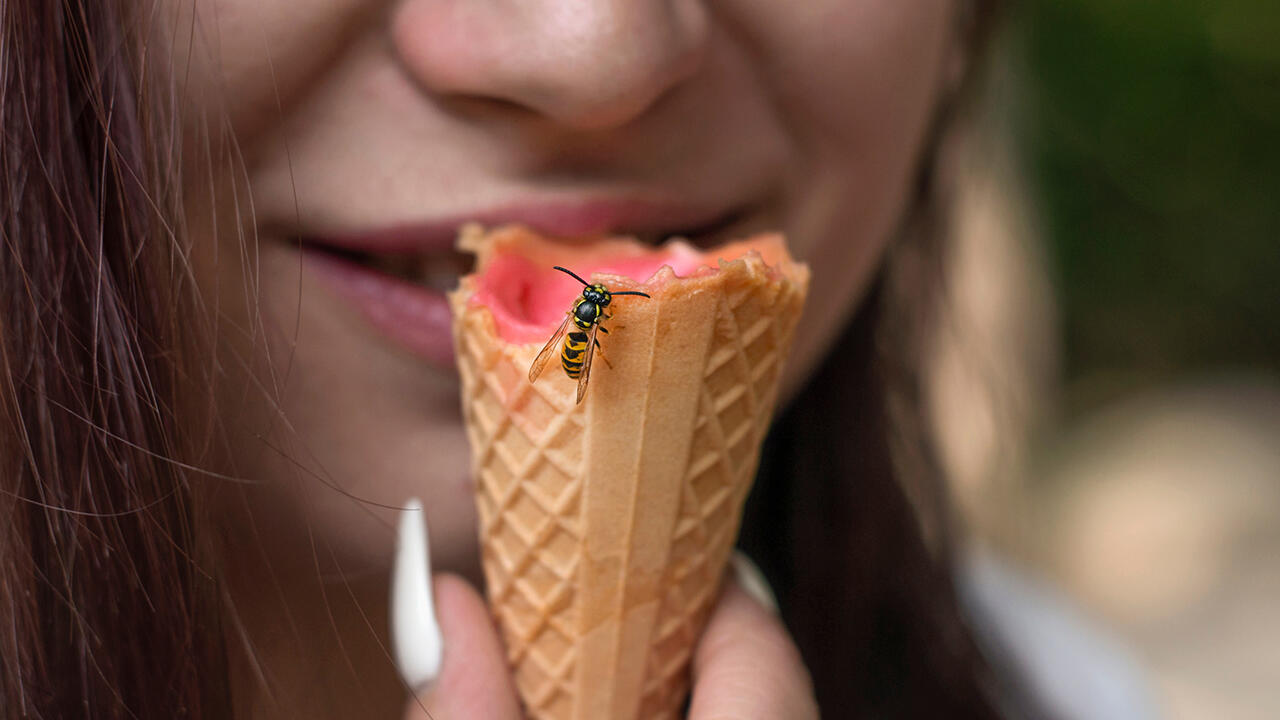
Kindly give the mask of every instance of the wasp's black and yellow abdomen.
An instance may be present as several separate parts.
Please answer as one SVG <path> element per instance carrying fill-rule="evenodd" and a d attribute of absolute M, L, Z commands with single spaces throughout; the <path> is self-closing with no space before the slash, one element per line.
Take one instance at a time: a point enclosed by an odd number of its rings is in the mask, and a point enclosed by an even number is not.
<path fill-rule="evenodd" d="M 577 380 L 582 374 L 589 337 L 588 332 L 598 323 L 603 312 L 600 304 L 583 297 L 577 299 L 571 311 L 572 322 L 577 329 L 566 334 L 561 354 L 562 366 L 569 378 Z"/>
<path fill-rule="evenodd" d="M 571 379 L 578 379 L 582 371 L 583 364 L 588 338 L 586 332 L 575 331 L 566 334 L 561 356 L 563 369 Z"/>

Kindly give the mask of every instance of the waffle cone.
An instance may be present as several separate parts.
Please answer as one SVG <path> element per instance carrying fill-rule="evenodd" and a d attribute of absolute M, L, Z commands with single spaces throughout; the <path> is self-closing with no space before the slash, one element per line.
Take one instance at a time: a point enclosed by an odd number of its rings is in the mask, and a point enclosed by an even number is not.
<path fill-rule="evenodd" d="M 542 343 L 505 343 L 488 308 L 472 300 L 478 278 L 498 252 L 539 253 L 541 240 L 516 227 L 487 234 L 471 229 L 459 244 L 477 255 L 478 267 L 450 297 L 465 420 L 473 456 L 483 561 L 489 603 L 499 625 L 526 713 L 535 720 L 629 720 L 676 717 L 688 692 L 690 655 L 715 602 L 776 400 L 782 365 L 807 292 L 808 269 L 791 261 L 779 236 L 762 237 L 726 248 L 718 267 L 678 278 L 665 267 L 644 284 L 604 275 L 595 277 L 613 290 L 642 289 L 653 298 L 615 298 L 609 335 L 599 335 L 612 368 L 597 359 L 583 403 L 575 403 L 576 382 L 566 378 L 555 358 L 535 384 L 528 381 L 528 370 Z M 641 253 L 634 244 L 602 240 L 600 252 Z M 563 245 L 558 257 L 575 257 Z"/>

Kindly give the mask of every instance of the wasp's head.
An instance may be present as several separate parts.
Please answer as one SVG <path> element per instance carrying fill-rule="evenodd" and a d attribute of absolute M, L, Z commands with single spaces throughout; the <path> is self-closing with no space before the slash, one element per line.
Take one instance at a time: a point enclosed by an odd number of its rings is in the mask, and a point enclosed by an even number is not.
<path fill-rule="evenodd" d="M 584 298 L 602 307 L 609 305 L 611 298 L 611 293 L 602 285 L 597 284 L 588 286 L 584 289 L 583 294 Z"/>

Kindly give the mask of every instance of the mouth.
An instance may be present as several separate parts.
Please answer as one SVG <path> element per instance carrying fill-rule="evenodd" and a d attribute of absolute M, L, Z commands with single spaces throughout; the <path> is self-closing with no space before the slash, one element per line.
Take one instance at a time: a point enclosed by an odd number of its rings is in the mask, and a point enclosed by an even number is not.
<path fill-rule="evenodd" d="M 708 249 L 753 230 L 753 211 L 747 206 L 709 211 L 703 209 L 640 202 L 531 206 L 367 233 L 329 236 L 309 235 L 294 238 L 306 261 L 330 288 L 354 306 L 374 328 L 423 361 L 440 368 L 453 368 L 451 320 L 445 293 L 457 287 L 459 278 L 471 270 L 474 258 L 453 249 L 457 232 L 466 221 L 490 226 L 520 223 L 538 232 L 564 239 L 566 262 L 572 263 L 573 248 L 606 234 L 632 237 L 641 243 L 655 246 L 671 237 L 681 237 L 697 248 Z"/>
<path fill-rule="evenodd" d="M 451 249 L 419 254 L 415 253 L 374 253 L 333 246 L 302 237 L 298 242 L 305 253 L 326 256 L 329 261 L 353 265 L 375 275 L 433 292 L 444 293 L 456 287 L 458 278 L 469 270 L 472 261 L 469 256 Z"/>

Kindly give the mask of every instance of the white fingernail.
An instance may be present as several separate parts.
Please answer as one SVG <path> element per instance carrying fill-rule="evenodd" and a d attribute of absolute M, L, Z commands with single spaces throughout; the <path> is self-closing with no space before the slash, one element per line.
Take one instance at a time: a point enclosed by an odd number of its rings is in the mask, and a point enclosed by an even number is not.
<path fill-rule="evenodd" d="M 442 659 L 442 636 L 436 617 L 432 590 L 430 560 L 425 515 L 418 499 L 410 499 L 400 516 L 398 538 L 392 581 L 391 633 L 395 659 L 402 678 L 411 689 L 420 690 L 435 680 L 439 673 Z"/>
<path fill-rule="evenodd" d="M 740 551 L 735 550 L 731 556 L 730 563 L 739 584 L 746 593 L 774 613 L 778 613 L 778 606 L 777 601 L 766 579 L 756 564 Z"/>

